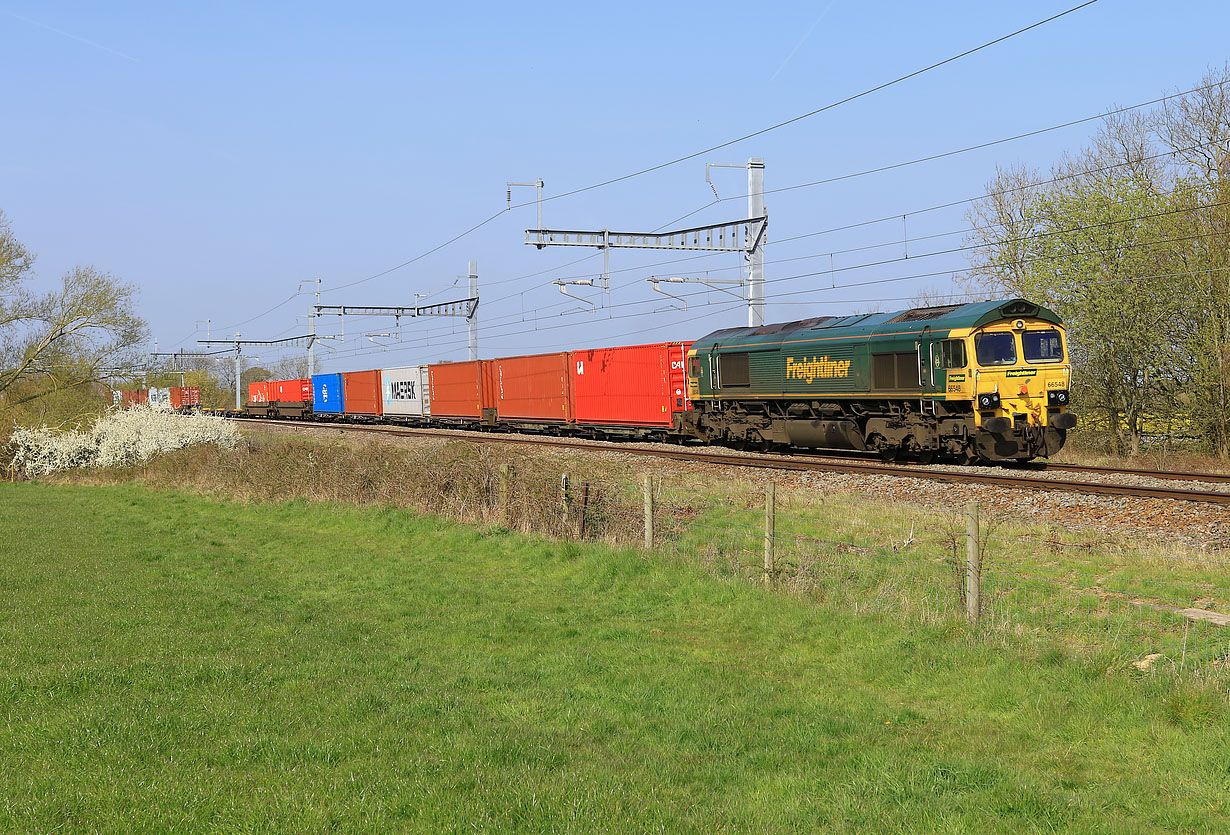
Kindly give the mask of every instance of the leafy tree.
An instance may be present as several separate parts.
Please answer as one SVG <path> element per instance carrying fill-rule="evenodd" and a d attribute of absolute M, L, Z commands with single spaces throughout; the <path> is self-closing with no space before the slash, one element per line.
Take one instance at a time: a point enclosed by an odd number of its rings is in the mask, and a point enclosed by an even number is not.
<path fill-rule="evenodd" d="M 1157 112 L 1107 119 L 1087 148 L 1056 163 L 1047 177 L 1022 167 L 998 171 L 986 197 L 971 209 L 972 241 L 978 248 L 968 282 L 979 290 L 1022 296 L 1056 309 L 1068 323 L 1074 378 L 1074 406 L 1082 412 L 1083 426 L 1098 429 L 1117 452 L 1137 453 L 1145 435 L 1181 430 L 1180 434 L 1196 434 L 1223 457 L 1230 457 L 1230 257 L 1230 194 L 1224 174 L 1230 171 L 1230 68 L 1206 76 L 1210 89 L 1173 100 Z"/>

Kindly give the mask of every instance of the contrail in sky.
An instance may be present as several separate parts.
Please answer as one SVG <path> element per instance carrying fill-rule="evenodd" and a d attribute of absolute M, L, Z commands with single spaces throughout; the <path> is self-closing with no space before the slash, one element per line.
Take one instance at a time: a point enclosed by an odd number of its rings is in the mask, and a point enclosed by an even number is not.
<path fill-rule="evenodd" d="M 30 25 L 36 26 L 87 45 L 133 62 L 140 62 L 137 58 L 99 43 L 29 18 L 17 14 L 10 11 L 5 11 L 8 15 Z"/>
<path fill-rule="evenodd" d="M 768 80 L 770 82 L 776 78 L 806 41 L 810 38 L 815 29 L 835 4 L 837 0 L 831 0 L 828 4 L 805 34 L 786 57 L 778 68 Z"/>

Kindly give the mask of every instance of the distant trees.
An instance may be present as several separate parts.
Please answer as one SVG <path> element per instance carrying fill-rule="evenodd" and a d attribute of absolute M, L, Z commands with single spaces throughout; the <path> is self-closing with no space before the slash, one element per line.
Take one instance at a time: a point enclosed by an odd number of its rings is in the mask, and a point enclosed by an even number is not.
<path fill-rule="evenodd" d="M 1154 112 L 1108 118 L 1087 148 L 1062 160 L 1046 175 L 1021 167 L 1000 170 L 970 214 L 976 252 L 970 277 L 979 291 L 1023 296 L 1055 309 L 1068 321 L 1074 377 L 1074 403 L 1087 426 L 1098 431 L 1120 453 L 1138 453 L 1143 436 L 1160 431 L 1196 432 L 1222 458 L 1230 458 L 1230 190 L 1230 65 L 1204 77 L 1205 90 L 1172 99 Z"/>
<path fill-rule="evenodd" d="M 134 289 L 114 276 L 87 266 L 74 267 L 63 275 L 57 288 L 39 294 L 28 287 L 33 274 L 34 255 L 16 238 L 6 217 L 0 212 L 0 410 L 10 411 L 42 399 L 85 388 L 102 379 L 105 366 L 130 362 L 147 334 L 145 322 L 136 314 Z"/>

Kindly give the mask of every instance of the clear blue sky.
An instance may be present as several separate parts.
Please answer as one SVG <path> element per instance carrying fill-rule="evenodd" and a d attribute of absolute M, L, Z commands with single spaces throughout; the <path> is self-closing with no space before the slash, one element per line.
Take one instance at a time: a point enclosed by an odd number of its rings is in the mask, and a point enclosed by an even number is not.
<path fill-rule="evenodd" d="M 481 349 L 483 356 L 698 336 L 746 320 L 737 300 L 719 293 L 695 296 L 685 313 L 651 292 L 643 279 L 655 274 L 738 276 L 739 257 L 723 254 L 674 265 L 648 266 L 679 254 L 614 252 L 612 294 L 576 289 L 600 305 L 597 313 L 581 312 L 550 283 L 555 277 L 594 274 L 601 257 L 551 271 L 594 250 L 535 249 L 522 243 L 535 209 L 516 209 L 434 255 L 346 291 L 327 291 L 414 258 L 504 207 L 506 180 L 545 179 L 547 197 L 682 156 L 824 105 L 1066 9 L 1077 0 L 1018 2 L 627 3 L 609 7 L 568 3 L 100 3 L 0 0 L 0 72 L 7 81 L 0 142 L 0 205 L 20 238 L 38 252 L 39 282 L 49 283 L 74 264 L 92 264 L 135 283 L 161 350 L 196 346 L 195 321 L 210 319 L 215 336 L 290 297 L 301 279 L 322 278 L 326 303 L 409 304 L 416 292 L 441 300 L 465 294 L 452 281 L 476 259 L 483 289 Z M 1057 22 L 864 99 L 699 159 L 543 206 L 547 227 L 648 231 L 713 201 L 702 163 L 765 158 L 767 189 L 813 181 L 996 139 L 1195 86 L 1206 70 L 1229 59 L 1230 3 L 1102 0 Z M 766 254 L 770 321 L 878 306 L 890 310 L 921 289 L 947 286 L 942 276 L 843 289 L 832 285 L 960 269 L 960 257 L 922 258 L 926 252 L 960 245 L 961 235 L 913 242 L 910 262 L 854 270 L 861 263 L 901 257 L 901 240 L 961 230 L 961 207 L 897 221 L 770 246 Z M 1021 162 L 1046 169 L 1064 150 L 1078 148 L 1095 128 L 1086 125 L 934 163 L 768 196 L 771 241 L 978 195 L 999 165 Z M 465 323 L 446 319 L 404 323 L 401 345 L 382 353 L 362 333 L 391 330 L 392 322 L 352 320 L 322 365 L 348 369 L 465 357 Z M 237 327 L 254 340 L 301 333 L 310 295 Z M 728 199 L 689 218 L 684 226 L 744 217 L 746 202 Z M 745 194 L 745 173 L 720 169 L 714 176 L 723 198 Z M 835 274 L 790 279 L 832 265 Z"/>

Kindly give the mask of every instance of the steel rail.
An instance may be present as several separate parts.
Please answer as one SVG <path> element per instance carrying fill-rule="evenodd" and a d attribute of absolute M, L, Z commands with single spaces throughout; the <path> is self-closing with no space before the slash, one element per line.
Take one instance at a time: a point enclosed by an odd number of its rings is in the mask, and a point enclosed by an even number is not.
<path fill-rule="evenodd" d="M 622 443 L 522 434 L 364 424 L 253 418 L 241 418 L 246 422 L 275 426 L 338 430 L 400 436 L 450 437 L 473 442 L 527 445 L 621 453 L 679 461 L 749 468 L 827 472 L 911 478 L 957 484 L 969 484 L 1046 491 L 1161 499 L 1230 506 L 1230 492 L 1202 491 L 1168 487 L 1081 481 L 1068 481 L 1012 474 L 958 472 L 875 462 L 773 454 L 743 455 L 715 451 L 711 448 L 649 449 Z"/>
<path fill-rule="evenodd" d="M 1212 483 L 1230 483 L 1230 474 L 1224 473 L 1190 472 L 1110 467 L 1043 462 L 1036 468 L 1043 471 L 1083 473 L 1094 475 L 1126 475 L 1171 480 L 1194 481 Z M 1029 467 L 1024 468 L 1027 472 Z"/>

